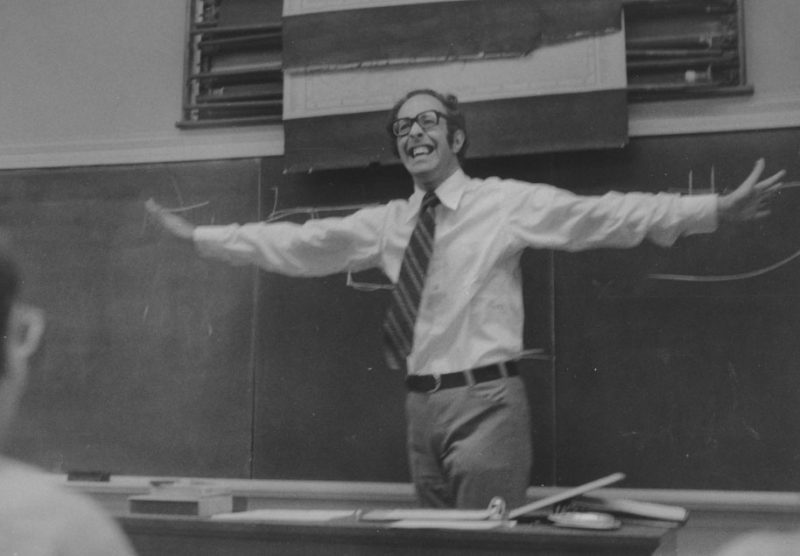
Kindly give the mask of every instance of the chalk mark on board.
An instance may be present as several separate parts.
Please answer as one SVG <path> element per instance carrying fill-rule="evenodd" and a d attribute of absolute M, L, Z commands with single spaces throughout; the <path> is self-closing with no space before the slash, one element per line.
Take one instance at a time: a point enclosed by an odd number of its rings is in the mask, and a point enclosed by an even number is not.
<path fill-rule="evenodd" d="M 170 183 L 177 199 L 178 205 L 171 208 L 164 206 L 162 211 L 173 214 L 192 211 L 210 206 L 212 204 L 210 200 L 203 201 L 192 204 L 186 204 L 176 181 L 171 178 Z M 198 309 L 201 313 L 201 318 L 197 322 L 205 326 L 205 333 L 208 338 L 214 335 L 214 328 L 210 311 L 206 304 L 202 304 Z M 150 281 L 149 287 L 150 297 L 157 289 L 156 284 L 163 278 L 162 273 L 162 266 L 159 261 Z M 145 235 L 147 227 L 153 217 L 146 209 L 144 215 L 142 229 L 142 235 Z M 142 312 L 142 323 L 146 324 L 151 313 L 150 308 L 151 303 L 147 303 Z M 213 225 L 215 220 L 215 212 L 210 215 L 211 225 Z M 186 329 L 188 325 L 183 322 L 183 328 Z"/>
<path fill-rule="evenodd" d="M 694 174 L 693 170 L 689 170 L 687 178 L 687 188 L 669 188 L 667 192 L 685 194 L 689 196 L 711 194 L 716 193 L 715 174 L 715 166 L 712 164 L 710 171 L 710 176 L 709 178 L 710 184 L 709 188 L 696 188 L 694 182 Z"/>
<path fill-rule="evenodd" d="M 772 272 L 789 263 L 800 256 L 800 249 L 789 256 L 777 262 L 762 268 L 751 271 L 741 273 L 726 275 L 691 275 L 660 273 L 647 274 L 647 278 L 658 280 L 673 281 L 696 282 L 717 282 L 734 281 L 748 279 L 760 276 Z M 785 182 L 780 188 L 780 190 L 800 187 L 800 182 Z M 692 180 L 690 171 L 689 178 L 689 192 L 692 193 Z M 714 175 L 712 166 L 712 190 L 714 189 Z"/>
<path fill-rule="evenodd" d="M 210 205 L 210 201 L 204 201 L 196 204 L 184 206 L 180 206 L 175 208 L 165 208 L 164 210 L 171 213 L 187 212 L 188 211 L 194 210 Z"/>
<path fill-rule="evenodd" d="M 298 207 L 290 209 L 278 210 L 279 189 L 273 186 L 274 196 L 273 206 L 269 215 L 264 220 L 264 222 L 274 222 L 290 216 L 299 215 L 306 215 L 310 220 L 318 219 L 323 213 L 352 212 L 365 208 L 377 206 L 376 203 L 359 204 L 324 207 Z M 358 291 L 371 292 L 389 289 L 393 289 L 393 285 L 374 282 L 359 282 L 354 280 L 352 271 L 348 270 L 346 276 L 346 286 Z"/>
<path fill-rule="evenodd" d="M 280 192 L 279 187 L 271 187 L 274 194 L 272 208 L 269 214 L 263 221 L 268 223 L 283 219 L 292 216 L 301 215 L 305 215 L 310 219 L 317 219 L 321 216 L 328 213 L 339 213 L 344 212 L 351 213 L 366 208 L 379 206 L 379 203 L 368 203 L 341 205 L 319 206 L 303 206 L 285 209 L 278 209 Z"/>
<path fill-rule="evenodd" d="M 651 279 L 675 281 L 696 282 L 718 282 L 742 280 L 752 278 L 766 274 L 775 270 L 787 264 L 800 256 L 800 250 L 780 261 L 765 267 L 751 271 L 742 273 L 727 275 L 685 275 L 677 274 L 657 273 L 649 274 L 647 277 Z"/>

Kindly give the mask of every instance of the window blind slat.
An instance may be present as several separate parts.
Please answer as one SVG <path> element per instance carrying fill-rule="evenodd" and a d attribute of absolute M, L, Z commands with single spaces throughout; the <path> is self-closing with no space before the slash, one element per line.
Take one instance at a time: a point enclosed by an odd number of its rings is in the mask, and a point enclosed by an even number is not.
<path fill-rule="evenodd" d="M 746 86 L 741 31 L 742 26 L 741 0 L 625 0 L 624 8 L 629 101 L 692 98 L 702 95 L 748 94 L 753 89 Z"/>
<path fill-rule="evenodd" d="M 282 0 L 189 0 L 189 22 L 186 35 L 186 48 L 185 89 L 182 118 L 177 124 L 180 128 L 212 126 L 238 126 L 280 122 L 282 115 L 282 31 L 281 16 Z"/>

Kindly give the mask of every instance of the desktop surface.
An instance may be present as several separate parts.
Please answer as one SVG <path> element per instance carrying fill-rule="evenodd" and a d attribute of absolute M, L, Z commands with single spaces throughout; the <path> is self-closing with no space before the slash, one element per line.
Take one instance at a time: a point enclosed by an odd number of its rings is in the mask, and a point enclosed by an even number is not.
<path fill-rule="evenodd" d="M 316 523 L 303 523 L 268 521 L 237 521 L 178 516 L 123 515 L 118 518 L 140 556 L 163 555 L 183 555 L 202 556 L 215 554 L 305 556 L 319 554 L 329 556 L 394 556 L 402 554 L 449 556 L 531 555 L 564 555 L 583 554 L 624 556 L 629 555 L 673 554 L 675 528 L 652 524 L 623 524 L 619 529 L 607 531 L 582 530 L 563 528 L 543 523 L 519 523 L 514 526 L 486 530 L 420 529 L 395 528 L 386 523 L 371 523 L 347 519 Z"/>

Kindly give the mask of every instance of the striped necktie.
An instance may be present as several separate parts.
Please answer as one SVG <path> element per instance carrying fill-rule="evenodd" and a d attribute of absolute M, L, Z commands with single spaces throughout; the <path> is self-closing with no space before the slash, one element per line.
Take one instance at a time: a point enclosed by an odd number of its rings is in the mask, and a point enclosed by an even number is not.
<path fill-rule="evenodd" d="M 410 353 L 413 342 L 414 326 L 418 311 L 426 273 L 432 252 L 435 232 L 435 207 L 441 202 L 433 192 L 427 192 L 422 201 L 417 223 L 405 252 L 397 282 L 393 291 L 389 309 L 383 326 L 386 360 L 391 369 L 405 368 L 406 357 Z"/>

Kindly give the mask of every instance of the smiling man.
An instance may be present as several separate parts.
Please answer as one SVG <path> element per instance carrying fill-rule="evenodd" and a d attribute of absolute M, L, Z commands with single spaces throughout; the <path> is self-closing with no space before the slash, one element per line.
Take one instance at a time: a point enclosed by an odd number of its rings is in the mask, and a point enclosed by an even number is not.
<path fill-rule="evenodd" d="M 503 497 L 511 508 L 524 505 L 532 458 L 528 401 L 514 362 L 522 350 L 523 309 L 520 258 L 525 248 L 579 250 L 603 247 L 631 247 L 647 239 L 661 245 L 669 245 L 682 235 L 713 232 L 721 221 L 738 222 L 768 215 L 767 199 L 779 188 L 783 171 L 761 181 L 765 163 L 759 159 L 749 177 L 731 194 L 684 197 L 669 194 L 611 193 L 600 196 L 579 196 L 552 186 L 497 178 L 477 179 L 468 177 L 461 168 L 468 144 L 466 124 L 456 97 L 425 89 L 410 92 L 391 109 L 388 127 L 392 147 L 411 176 L 415 189 L 410 198 L 364 209 L 344 218 L 313 219 L 302 225 L 279 223 L 197 227 L 148 200 L 147 209 L 158 223 L 176 237 L 193 242 L 200 253 L 237 264 L 253 263 L 268 271 L 297 276 L 314 276 L 379 267 L 396 284 L 383 330 L 387 365 L 405 374 L 408 391 L 406 402 L 409 463 L 420 504 L 430 507 L 486 508 L 493 496 Z"/>
<path fill-rule="evenodd" d="M 392 110 L 389 125 L 390 135 L 398 141 L 393 146 L 406 168 L 412 176 L 416 186 L 427 191 L 433 191 L 444 181 L 461 167 L 462 153 L 466 148 L 465 122 L 456 104 L 430 90 L 427 94 L 413 94 L 398 102 Z"/>

